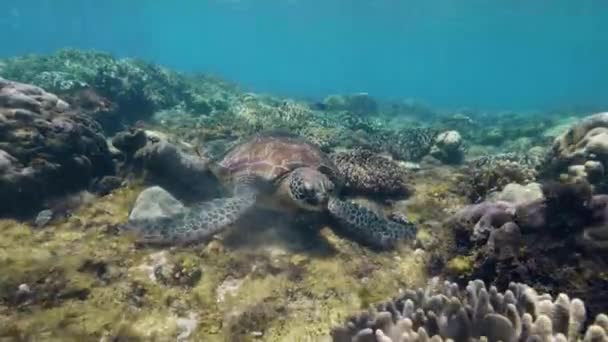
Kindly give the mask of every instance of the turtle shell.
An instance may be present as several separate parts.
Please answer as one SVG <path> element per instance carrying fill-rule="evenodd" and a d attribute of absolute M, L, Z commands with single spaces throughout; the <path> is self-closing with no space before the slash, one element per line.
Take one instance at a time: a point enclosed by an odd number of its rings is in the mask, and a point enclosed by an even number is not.
<path fill-rule="evenodd" d="M 236 146 L 229 151 L 219 163 L 219 177 L 226 184 L 234 184 L 239 178 L 252 176 L 266 184 L 274 186 L 292 171 L 301 167 L 315 168 L 330 178 L 337 186 L 341 185 L 341 178 L 336 167 L 330 158 L 315 145 L 298 136 L 281 133 L 274 133 L 270 134 L 259 134 Z"/>

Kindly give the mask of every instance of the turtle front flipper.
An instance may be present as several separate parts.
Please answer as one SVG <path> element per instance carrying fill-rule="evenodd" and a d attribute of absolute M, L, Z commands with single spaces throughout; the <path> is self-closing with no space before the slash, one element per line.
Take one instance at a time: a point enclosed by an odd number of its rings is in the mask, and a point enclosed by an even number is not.
<path fill-rule="evenodd" d="M 329 199 L 328 208 L 331 215 L 338 221 L 341 229 L 345 234 L 363 244 L 376 248 L 386 249 L 394 247 L 397 242 L 401 240 L 412 239 L 416 236 L 417 229 L 413 223 L 400 223 L 386 219 L 373 211 L 365 207 L 352 202 L 340 200 L 339 198 L 333 197 Z"/>
<path fill-rule="evenodd" d="M 137 241 L 141 243 L 158 244 L 185 244 L 197 242 L 208 239 L 234 223 L 248 210 L 255 205 L 257 192 L 251 188 L 244 191 L 239 191 L 232 197 L 216 199 L 189 208 L 184 212 L 164 219 L 142 222 L 130 222 L 130 227 L 137 232 Z"/>

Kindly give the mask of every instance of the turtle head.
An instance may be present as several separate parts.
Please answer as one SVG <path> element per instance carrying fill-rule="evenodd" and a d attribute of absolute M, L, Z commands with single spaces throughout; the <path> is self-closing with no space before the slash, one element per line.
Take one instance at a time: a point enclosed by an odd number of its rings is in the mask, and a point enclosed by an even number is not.
<path fill-rule="evenodd" d="M 320 211 L 324 210 L 327 206 L 328 201 L 330 197 L 335 191 L 335 186 L 328 176 L 317 170 L 312 168 L 303 167 L 292 171 L 287 180 L 288 184 L 289 195 L 300 208 L 308 210 Z"/>

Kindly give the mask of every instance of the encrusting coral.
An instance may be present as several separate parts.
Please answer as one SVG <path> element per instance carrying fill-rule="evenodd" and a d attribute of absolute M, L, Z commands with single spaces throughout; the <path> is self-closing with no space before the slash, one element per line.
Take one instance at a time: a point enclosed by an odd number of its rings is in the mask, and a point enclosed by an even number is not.
<path fill-rule="evenodd" d="M 594 323 L 585 330 L 586 311 L 584 303 L 579 299 L 570 299 L 568 295 L 561 293 L 554 298 L 549 294 L 539 294 L 532 288 L 522 283 L 511 283 L 505 292 L 499 292 L 495 286 L 486 287 L 482 280 L 470 281 L 463 292 L 455 283 L 446 282 L 441 285 L 436 277 L 429 282 L 425 289 L 407 290 L 395 299 L 377 306 L 374 310 L 351 317 L 344 325 L 332 329 L 333 342 L 345 342 L 376 341 L 381 342 L 450 341 L 575 341 L 581 338 L 585 341 L 607 341 L 608 316 L 603 314 L 597 316 Z"/>

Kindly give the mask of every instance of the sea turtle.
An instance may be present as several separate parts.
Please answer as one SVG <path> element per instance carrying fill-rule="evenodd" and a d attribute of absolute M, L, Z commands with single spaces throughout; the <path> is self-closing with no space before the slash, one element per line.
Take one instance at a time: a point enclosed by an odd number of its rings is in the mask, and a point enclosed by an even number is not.
<path fill-rule="evenodd" d="M 145 243 L 182 244 L 200 241 L 208 238 L 234 223 L 251 208 L 258 206 L 289 212 L 308 211 L 327 212 L 338 222 L 341 232 L 368 246 L 380 248 L 392 247 L 396 241 L 413 237 L 416 231 L 415 226 L 408 222 L 398 222 L 389 220 L 370 209 L 339 197 L 342 180 L 338 170 L 330 158 L 315 145 L 298 136 L 274 133 L 270 134 L 258 134 L 228 151 L 220 162 L 209 162 L 210 169 L 220 181 L 231 191 L 231 197 L 220 198 L 199 204 L 181 213 L 160 221 L 140 223 L 135 227 L 139 234 L 139 241 Z"/>

